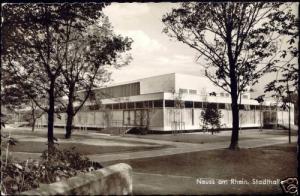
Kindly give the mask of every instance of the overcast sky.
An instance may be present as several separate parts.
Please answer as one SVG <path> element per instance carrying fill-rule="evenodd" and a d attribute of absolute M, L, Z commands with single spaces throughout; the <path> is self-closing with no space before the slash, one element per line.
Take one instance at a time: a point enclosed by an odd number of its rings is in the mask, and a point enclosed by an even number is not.
<path fill-rule="evenodd" d="M 178 3 L 113 3 L 104 9 L 104 13 L 108 16 L 111 23 L 116 33 L 131 37 L 134 41 L 131 52 L 133 59 L 129 65 L 113 72 L 112 77 L 113 81 L 117 83 L 157 75 L 174 72 L 197 75 L 201 75 L 202 71 L 201 65 L 195 63 L 195 59 L 197 54 L 195 50 L 190 48 L 182 43 L 170 38 L 162 32 L 164 26 L 161 20 L 163 15 L 179 5 Z M 255 88 L 256 94 L 262 94 L 265 82 L 275 77 L 266 75 Z"/>

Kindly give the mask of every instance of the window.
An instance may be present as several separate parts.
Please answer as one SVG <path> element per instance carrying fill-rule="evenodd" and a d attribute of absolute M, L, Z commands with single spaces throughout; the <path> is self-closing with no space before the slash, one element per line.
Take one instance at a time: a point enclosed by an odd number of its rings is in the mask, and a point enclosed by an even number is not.
<path fill-rule="evenodd" d="M 255 110 L 255 105 L 250 105 L 250 110 Z"/>
<path fill-rule="evenodd" d="M 144 101 L 143 104 L 144 108 L 152 108 L 152 102 L 150 101 Z M 151 102 L 151 106 L 150 104 Z"/>
<path fill-rule="evenodd" d="M 118 103 L 114 104 L 113 105 L 113 109 L 120 109 L 120 104 Z"/>
<path fill-rule="evenodd" d="M 195 90 L 189 89 L 189 94 L 197 94 L 197 90 Z"/>
<path fill-rule="evenodd" d="M 226 93 L 226 97 L 229 97 L 229 93 Z"/>
<path fill-rule="evenodd" d="M 157 100 L 153 101 L 154 105 L 154 107 L 163 107 L 163 100 Z"/>
<path fill-rule="evenodd" d="M 250 105 L 245 105 L 245 110 L 250 110 Z"/>
<path fill-rule="evenodd" d="M 202 102 L 194 102 L 194 108 L 202 108 Z"/>
<path fill-rule="evenodd" d="M 134 108 L 143 108 L 143 102 L 137 102 L 135 103 L 136 107 Z"/>
<path fill-rule="evenodd" d="M 126 109 L 126 103 L 120 103 L 120 109 Z"/>
<path fill-rule="evenodd" d="M 165 107 L 174 107 L 175 105 L 174 100 L 165 100 Z"/>
<path fill-rule="evenodd" d="M 179 92 L 179 93 L 184 94 L 184 93 L 188 93 L 188 90 L 186 89 L 181 89 L 180 87 Z"/>
<path fill-rule="evenodd" d="M 184 102 L 185 108 L 193 108 L 193 102 L 191 101 L 186 101 Z"/>
<path fill-rule="evenodd" d="M 112 109 L 112 104 L 106 104 L 105 107 L 107 109 Z"/>
<path fill-rule="evenodd" d="M 223 92 L 219 94 L 221 95 L 219 96 L 224 97 L 224 93 Z"/>
<path fill-rule="evenodd" d="M 127 108 L 129 109 L 133 109 L 134 107 L 134 102 L 130 102 L 128 103 L 127 104 Z"/>
<path fill-rule="evenodd" d="M 231 110 L 231 104 L 227 104 L 229 103 L 225 104 L 225 109 L 227 110 Z"/>
<path fill-rule="evenodd" d="M 219 108 L 220 109 L 225 109 L 225 103 L 220 103 L 218 104 Z"/>
<path fill-rule="evenodd" d="M 213 108 L 217 108 L 217 103 L 207 103 L 207 107 Z"/>
<path fill-rule="evenodd" d="M 248 95 L 244 95 L 242 96 L 244 99 L 248 99 Z"/>
<path fill-rule="evenodd" d="M 90 105 L 89 107 L 89 111 L 90 109 L 91 111 L 100 109 L 99 105 Z"/>
<path fill-rule="evenodd" d="M 149 108 L 153 108 L 153 101 L 148 101 L 148 106 Z"/>
<path fill-rule="evenodd" d="M 238 105 L 240 110 L 244 110 L 245 109 L 245 105 L 241 104 Z"/>

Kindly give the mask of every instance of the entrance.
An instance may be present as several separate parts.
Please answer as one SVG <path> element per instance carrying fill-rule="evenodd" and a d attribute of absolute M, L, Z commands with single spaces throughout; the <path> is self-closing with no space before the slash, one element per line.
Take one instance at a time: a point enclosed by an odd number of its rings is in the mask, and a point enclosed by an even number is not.
<path fill-rule="evenodd" d="M 123 113 L 123 125 L 136 126 L 146 126 L 148 125 L 149 113 L 147 109 L 137 109 L 135 110 L 124 110 Z"/>

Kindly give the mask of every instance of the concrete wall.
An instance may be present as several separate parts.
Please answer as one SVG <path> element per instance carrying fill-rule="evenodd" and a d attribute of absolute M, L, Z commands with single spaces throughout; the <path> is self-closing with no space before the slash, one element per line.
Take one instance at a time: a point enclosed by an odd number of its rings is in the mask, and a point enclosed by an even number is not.
<path fill-rule="evenodd" d="M 197 90 L 197 94 L 207 95 L 209 93 L 213 92 L 217 93 L 217 96 L 220 96 L 220 93 L 223 92 L 224 94 L 228 92 L 226 92 L 221 88 L 212 83 L 207 77 L 203 76 L 198 76 L 183 74 L 175 73 L 175 89 L 178 94 L 180 88 L 185 89 L 190 89 Z M 246 99 L 250 99 L 250 93 L 248 92 L 243 94 L 243 95 L 247 95 L 249 97 Z"/>
<path fill-rule="evenodd" d="M 202 129 L 203 125 L 201 118 L 201 113 L 203 109 L 194 108 L 194 109 L 190 108 L 178 109 L 169 108 L 165 108 L 164 113 L 164 130 L 168 131 L 175 130 L 185 129 L 186 130 L 191 130 Z M 241 110 L 239 114 L 240 118 L 240 125 L 243 127 L 260 127 L 259 111 L 249 110 L 250 111 Z M 221 120 L 222 128 L 228 128 L 232 127 L 232 115 L 231 110 L 220 109 L 222 116 Z M 179 124 L 183 124 L 180 128 Z M 178 123 L 174 123 L 175 120 Z M 180 122 L 184 122 L 185 123 L 180 123 Z"/>
<path fill-rule="evenodd" d="M 171 92 L 175 87 L 175 74 L 173 73 L 171 74 L 169 74 L 157 76 L 146 78 L 140 80 L 140 93 L 143 94 L 161 92 Z"/>
<path fill-rule="evenodd" d="M 122 163 L 111 166 L 95 171 L 76 176 L 63 181 L 58 182 L 47 185 L 43 185 L 39 188 L 31 191 L 22 192 L 21 195 L 128 195 L 132 194 L 132 169 L 129 165 Z"/>

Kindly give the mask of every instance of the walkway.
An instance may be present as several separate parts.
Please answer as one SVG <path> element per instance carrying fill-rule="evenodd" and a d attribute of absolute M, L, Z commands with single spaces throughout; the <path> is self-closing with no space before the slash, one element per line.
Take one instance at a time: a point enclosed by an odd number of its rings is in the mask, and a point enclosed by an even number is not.
<path fill-rule="evenodd" d="M 139 146 L 170 146 L 165 148 L 153 150 L 147 150 L 131 152 L 116 153 L 110 154 L 96 154 L 88 155 L 89 158 L 94 161 L 105 162 L 120 160 L 136 159 L 154 157 L 165 156 L 177 154 L 193 152 L 210 150 L 227 148 L 229 145 L 229 140 L 225 141 L 200 143 L 193 143 L 183 142 L 169 141 L 154 139 L 131 137 L 113 136 L 102 134 L 95 132 L 80 132 L 76 131 L 73 135 L 83 135 L 87 138 L 75 139 L 71 139 L 75 141 L 58 140 L 61 142 L 74 142 L 100 146 L 107 145 L 116 145 L 118 142 L 118 145 Z M 240 140 L 239 143 L 240 148 L 253 148 L 287 143 L 288 141 L 287 136 L 269 135 L 265 135 L 261 138 L 254 138 L 260 136 L 253 133 L 248 132 L 251 139 L 247 139 L 245 138 Z M 25 137 L 21 140 L 32 141 L 46 141 L 46 138 L 39 137 L 33 138 Z M 56 129 L 54 133 L 64 133 L 64 129 Z M 25 153 L 29 155 L 32 154 L 33 157 L 36 157 L 40 155 L 40 153 Z M 292 142 L 296 142 L 297 138 L 296 136 L 292 136 Z M 37 132 L 41 133 L 41 132 L 45 133 L 45 129 L 38 129 Z M 230 134 L 229 132 L 223 132 L 219 135 Z M 19 154 L 16 151 L 15 155 Z M 247 134 L 244 131 L 243 134 Z M 105 140 L 105 142 L 101 141 Z"/>
<path fill-rule="evenodd" d="M 172 145 L 176 147 L 172 148 L 167 148 L 156 150 L 151 150 L 134 152 L 120 153 L 116 154 L 98 155 L 96 154 L 87 156 L 91 159 L 95 161 L 104 162 L 119 160 L 135 159 L 144 158 L 163 156 L 185 153 L 193 152 L 210 150 L 227 148 L 229 146 L 229 142 L 218 142 L 214 143 L 196 144 L 177 142 L 168 142 L 159 140 L 155 140 L 145 139 L 138 138 L 139 141 L 143 140 L 149 142 Z M 241 140 L 239 143 L 240 148 L 253 148 L 287 143 L 287 136 L 283 137 L 274 137 L 259 139 L 255 139 Z M 296 136 L 292 136 L 292 142 L 296 142 L 297 138 Z M 130 138 L 125 138 L 128 139 Z"/>

